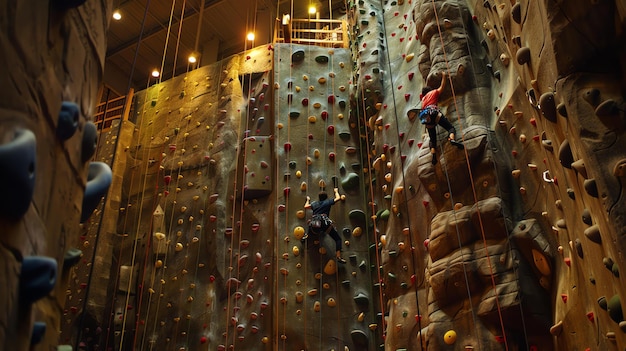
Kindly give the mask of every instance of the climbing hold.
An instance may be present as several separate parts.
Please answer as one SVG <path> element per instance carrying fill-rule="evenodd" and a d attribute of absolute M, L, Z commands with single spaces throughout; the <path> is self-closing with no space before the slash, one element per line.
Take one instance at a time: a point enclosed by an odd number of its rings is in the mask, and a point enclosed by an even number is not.
<path fill-rule="evenodd" d="M 583 258 L 584 257 L 582 245 L 581 241 L 577 237 L 574 242 L 574 246 L 578 256 L 581 258 Z"/>
<path fill-rule="evenodd" d="M 319 55 L 315 57 L 315 61 L 318 63 L 328 63 L 329 61 L 329 57 L 325 55 Z"/>
<path fill-rule="evenodd" d="M 569 169 L 571 168 L 571 165 L 574 161 L 573 155 L 571 149 L 569 142 L 566 138 L 561 144 L 558 151 L 559 159 L 560 163 L 565 167 Z"/>
<path fill-rule="evenodd" d="M 531 53 L 529 48 L 527 47 L 522 47 L 516 51 L 516 59 L 519 64 L 522 65 L 529 63 L 529 62 L 531 58 Z"/>
<path fill-rule="evenodd" d="M 331 275 L 335 274 L 337 270 L 337 266 L 335 260 L 331 259 L 326 263 L 326 264 L 323 270 L 325 274 L 330 275 Z"/>
<path fill-rule="evenodd" d="M 298 240 L 300 240 L 303 238 L 305 231 L 305 230 L 302 226 L 298 226 L 294 228 L 293 233 L 294 237 Z"/>
<path fill-rule="evenodd" d="M 314 308 L 313 308 L 315 312 L 319 312 L 321 309 L 321 305 L 319 301 L 315 301 L 314 304 Z"/>
<path fill-rule="evenodd" d="M 80 249 L 75 248 L 71 248 L 64 254 L 64 258 L 63 267 L 65 269 L 69 268 L 75 265 L 79 262 L 81 257 L 82 257 L 83 253 Z"/>
<path fill-rule="evenodd" d="M 622 312 L 621 300 L 618 294 L 615 295 L 609 299 L 607 306 L 607 310 L 611 319 L 617 323 L 619 323 L 623 321 L 624 320 Z"/>
<path fill-rule="evenodd" d="M 614 167 L 613 171 L 613 175 L 617 177 L 622 177 L 626 176 L 626 159 L 622 159 L 618 161 L 617 161 Z"/>
<path fill-rule="evenodd" d="M 320 84 L 324 84 L 326 83 L 326 79 L 325 77 L 321 77 L 318 79 L 318 83 Z"/>
<path fill-rule="evenodd" d="M 56 133 L 57 137 L 63 141 L 68 139 L 73 136 L 75 132 L 78 127 L 79 118 L 80 114 L 80 108 L 75 103 L 67 101 L 62 101 L 61 109 L 58 116 Z"/>
<path fill-rule="evenodd" d="M 94 154 L 96 150 L 97 146 L 97 134 L 98 134 L 96 125 L 92 122 L 88 122 L 84 124 L 83 137 L 81 145 L 81 159 L 83 163 L 87 162 Z"/>
<path fill-rule="evenodd" d="M 590 210 L 585 208 L 582 213 L 582 221 L 586 224 L 591 226 L 592 224 L 592 220 Z"/>
<path fill-rule="evenodd" d="M 533 259 L 535 266 L 539 272 L 543 275 L 548 276 L 551 274 L 551 270 L 549 262 L 546 258 L 544 254 L 537 250 L 533 248 L 531 251 L 533 258 Z"/>
<path fill-rule="evenodd" d="M 369 299 L 364 293 L 360 292 L 356 296 L 355 295 L 353 299 L 356 304 L 360 306 L 367 307 L 369 304 Z"/>
<path fill-rule="evenodd" d="M 331 297 L 327 299 L 327 305 L 330 307 L 335 307 L 336 305 L 336 300 L 333 298 Z"/>
<path fill-rule="evenodd" d="M 20 276 L 20 294 L 19 292 L 20 301 L 26 304 L 30 304 L 48 295 L 53 289 L 56 283 L 57 267 L 57 263 L 55 259 L 49 257 L 39 256 L 25 256 L 22 261 L 22 266 Z"/>
<path fill-rule="evenodd" d="M 546 119 L 552 122 L 556 122 L 556 106 L 553 92 L 547 92 L 542 94 L 539 100 L 539 102 L 542 114 Z"/>
<path fill-rule="evenodd" d="M 561 321 L 559 321 L 550 328 L 550 334 L 552 334 L 554 336 L 558 336 L 561 334 L 563 327 L 563 322 Z"/>
<path fill-rule="evenodd" d="M 303 60 L 305 56 L 305 51 L 301 49 L 298 49 L 292 53 L 292 62 L 297 63 L 295 62 L 299 62 Z"/>
<path fill-rule="evenodd" d="M 107 191 L 112 181 L 112 173 L 110 168 L 106 163 L 100 162 L 91 162 L 89 166 L 89 170 L 87 179 L 87 183 L 84 194 L 82 206 L 81 218 L 80 222 L 84 223 L 99 204 L 101 199 Z"/>
<path fill-rule="evenodd" d="M 39 344 L 45 335 L 47 326 L 45 322 L 39 321 L 37 321 L 33 323 L 33 329 L 32 329 L 30 342 L 31 346 L 33 346 Z"/>
<path fill-rule="evenodd" d="M 511 10 L 511 14 L 512 18 L 516 23 L 521 24 L 521 6 L 520 2 L 516 2 L 512 7 Z"/>
<path fill-rule="evenodd" d="M 587 172 L 584 161 L 582 159 L 578 159 L 580 160 L 574 161 L 571 165 L 571 167 L 579 173 L 583 178 L 587 179 L 588 177 Z"/>
<path fill-rule="evenodd" d="M 619 110 L 619 106 L 615 101 L 611 99 L 607 99 L 598 105 L 595 111 L 596 116 L 601 117 L 606 117 L 615 115 Z"/>
<path fill-rule="evenodd" d="M 607 301 L 605 296 L 601 296 L 601 297 L 597 299 L 597 300 L 599 307 L 603 309 L 603 310 L 607 310 L 608 308 Z"/>
<path fill-rule="evenodd" d="M 0 211 L 2 215 L 15 220 L 21 218 L 28 209 L 30 205 L 35 185 L 36 165 L 36 136 L 29 130 L 23 129 L 19 129 L 14 132 L 14 136 L 13 140 L 6 144 L 0 146 L 0 177 L 0 192 L 4 200 L 0 204 Z"/>
<path fill-rule="evenodd" d="M 598 192 L 597 185 L 595 179 L 591 178 L 593 179 L 587 179 L 583 182 L 583 186 L 586 192 L 591 196 L 597 198 L 598 196 Z"/>
<path fill-rule="evenodd" d="M 447 345 L 451 345 L 455 343 L 457 338 L 457 333 L 453 330 L 448 330 L 444 335 L 444 341 Z"/>
<path fill-rule="evenodd" d="M 341 184 L 343 189 L 347 191 L 353 191 L 358 190 L 359 184 L 359 178 L 358 174 L 354 173 L 349 173 L 346 178 L 342 180 Z"/>

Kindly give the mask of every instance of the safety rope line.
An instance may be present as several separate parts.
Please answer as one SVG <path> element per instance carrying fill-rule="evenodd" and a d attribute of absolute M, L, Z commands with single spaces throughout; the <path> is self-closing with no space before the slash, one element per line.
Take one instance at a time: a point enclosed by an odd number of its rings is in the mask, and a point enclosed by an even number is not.
<path fill-rule="evenodd" d="M 183 0 L 183 4 L 182 6 L 178 30 L 176 47 L 175 48 L 175 52 L 173 64 L 172 78 L 176 77 L 176 67 L 179 49 L 180 39 L 183 24 L 184 20 L 184 13 L 186 5 L 186 0 Z M 198 20 L 201 21 L 201 18 Z"/>
<path fill-rule="evenodd" d="M 475 187 L 474 180 L 469 159 L 468 151 L 464 148 L 466 162 L 471 184 L 472 191 L 475 203 L 477 207 L 476 213 L 479 221 L 486 257 L 490 271 L 490 276 L 495 299 L 503 338 L 503 342 L 507 351 L 509 350 L 506 333 L 501 308 L 493 270 L 493 266 L 489 254 L 482 217 L 480 213 L 478 202 L 478 198 Z M 447 57 L 447 53 L 443 39 L 439 17 L 434 0 L 431 0 L 441 43 L 444 58 L 448 73 L 450 70 L 450 65 Z M 461 133 L 461 138 L 464 140 L 463 126 L 461 120 L 452 79 L 448 77 L 455 107 L 456 110 L 457 120 Z"/>
<path fill-rule="evenodd" d="M 172 4 L 167 31 L 164 49 L 163 51 L 162 62 L 160 68 L 159 81 L 158 79 L 159 85 L 162 81 L 163 74 L 164 72 L 164 68 L 167 50 L 168 49 L 169 39 L 172 23 L 175 5 L 176 4 L 176 0 L 172 0 Z M 182 18 L 181 21 L 182 23 Z"/>
<path fill-rule="evenodd" d="M 393 76 L 393 71 L 391 68 L 391 58 L 389 50 L 385 50 L 387 57 L 390 79 L 390 83 L 392 97 L 392 101 L 394 106 L 393 111 L 396 130 L 396 138 L 398 146 L 398 157 L 395 159 L 400 162 L 401 180 L 403 189 L 402 194 L 403 203 L 402 205 L 407 214 L 409 210 L 408 205 L 407 182 L 404 169 L 406 168 L 402 159 L 403 152 L 402 143 L 400 139 L 400 128 L 399 119 L 397 111 L 398 107 L 396 101 L 395 86 Z M 416 269 L 416 261 L 421 260 L 416 256 L 414 248 L 413 235 L 411 216 L 406 216 L 406 223 L 409 230 L 407 237 L 410 250 L 412 270 L 412 274 L 415 279 L 413 285 L 415 293 L 415 302 L 417 315 L 416 320 L 419 332 L 419 346 L 421 351 L 424 344 L 424 336 L 422 332 L 422 320 L 419 297 L 419 289 L 420 281 L 418 280 L 418 273 Z M 382 28 L 385 40 L 387 39 L 386 28 L 386 22 L 384 14 L 382 18 L 383 23 Z M 410 31 L 406 29 L 405 40 L 409 35 Z M 430 227 L 427 225 L 427 233 L 430 234 Z M 395 193 L 395 189 L 391 189 L 391 193 Z M 382 8 L 384 6 L 381 0 L 380 3 Z M 421 263 L 418 267 L 422 267 Z M 423 271 L 420 275 L 424 275 Z M 422 263 L 425 261 L 422 258 Z"/>
<path fill-rule="evenodd" d="M 528 340 L 528 337 L 526 323 L 523 311 L 523 305 L 524 303 L 521 298 L 519 301 L 520 307 L 520 312 L 523 331 L 525 340 Z M 472 53 L 472 49 L 467 40 L 466 45 L 469 55 L 472 67 L 476 67 Z M 498 184 L 500 184 L 499 173 L 497 168 L 497 164 L 494 159 L 492 163 L 494 170 L 494 174 Z M 506 239 L 509 244 L 509 254 L 512 255 L 512 245 L 510 245 L 510 237 L 507 228 L 507 237 Z M 480 102 L 480 106 L 485 106 L 485 102 L 482 94 L 478 94 Z M 469 33 L 465 25 L 465 21 L 460 21 L 463 27 L 464 33 Z M 476 74 L 472 75 L 475 85 L 478 86 L 478 82 Z M 498 185 L 497 190 L 501 198 L 503 197 L 501 188 Z M 463 17 L 460 7 L 459 6 L 458 10 L 460 18 L 464 18 Z M 514 267 L 515 273 L 519 281 L 519 274 L 518 270 Z M 503 217 L 505 217 L 504 208 L 501 208 L 501 213 Z M 487 133 L 487 137 L 490 142 L 492 141 L 489 133 Z M 503 53 L 507 48 L 502 48 Z M 545 149 L 543 154 L 546 155 Z"/>

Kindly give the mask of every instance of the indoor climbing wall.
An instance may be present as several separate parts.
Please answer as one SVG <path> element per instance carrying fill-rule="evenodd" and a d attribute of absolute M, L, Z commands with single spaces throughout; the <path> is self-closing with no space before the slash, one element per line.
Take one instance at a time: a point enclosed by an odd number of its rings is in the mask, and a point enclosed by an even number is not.
<path fill-rule="evenodd" d="M 373 309 L 372 276 L 370 264 L 370 217 L 366 214 L 363 194 L 368 190 L 367 168 L 362 163 L 363 155 L 359 145 L 360 133 L 356 119 L 350 118 L 350 94 L 352 71 L 350 53 L 347 49 L 283 44 L 275 46 L 276 135 L 277 173 L 275 200 L 277 208 L 275 254 L 277 258 L 275 322 L 277 326 L 274 349 L 283 350 L 318 349 L 371 349 L 380 341 L 377 336 L 380 318 Z M 325 191 L 332 197 L 335 186 L 347 198 L 335 204 L 330 215 L 343 242 L 343 257 L 348 261 L 344 264 L 335 261 L 335 244 L 329 235 L 318 236 L 312 235 L 302 242 L 311 212 L 303 207 L 307 196 L 316 201 L 321 190 Z"/>

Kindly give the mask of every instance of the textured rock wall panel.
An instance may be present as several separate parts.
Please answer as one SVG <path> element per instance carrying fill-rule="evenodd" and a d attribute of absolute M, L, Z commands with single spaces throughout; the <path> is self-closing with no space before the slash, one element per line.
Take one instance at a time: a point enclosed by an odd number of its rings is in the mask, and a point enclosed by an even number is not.
<path fill-rule="evenodd" d="M 99 80 L 102 76 L 109 12 L 108 5 L 102 1 L 88 1 L 80 6 L 62 9 L 64 2 L 41 3 L 25 1 L 10 1 L 3 4 L 0 10 L 1 81 L 3 94 L 0 100 L 0 137 L 3 208 L 0 223 L 3 233 L 0 243 L 0 261 L 4 286 L 0 295 L 0 349 L 13 350 L 47 350 L 56 346 L 60 327 L 70 264 L 75 264 L 75 257 L 66 261 L 65 254 L 78 245 L 79 227 L 84 188 L 87 180 L 87 165 L 93 150 L 93 144 L 82 150 L 96 102 Z M 39 268 L 56 266 L 56 274 L 49 275 L 38 281 Z M 32 257 L 47 257 L 44 265 L 33 261 Z"/>

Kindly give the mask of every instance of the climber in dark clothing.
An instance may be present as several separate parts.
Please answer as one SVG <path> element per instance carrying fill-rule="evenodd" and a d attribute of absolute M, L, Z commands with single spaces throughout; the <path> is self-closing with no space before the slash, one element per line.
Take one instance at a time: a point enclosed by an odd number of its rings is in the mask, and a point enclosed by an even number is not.
<path fill-rule="evenodd" d="M 447 76 L 446 72 L 442 72 L 442 80 L 439 87 L 434 89 L 426 85 L 422 90 L 421 99 L 422 108 L 419 114 L 420 121 L 427 129 L 430 141 L 430 151 L 432 155 L 432 165 L 437 163 L 436 153 L 437 141 L 437 135 L 436 126 L 439 125 L 446 129 L 449 133 L 448 139 L 452 144 L 460 149 L 463 149 L 463 144 L 455 141 L 455 135 L 456 131 L 454 127 L 442 113 L 437 104 L 441 93 L 445 88 L 447 81 Z M 407 113 L 410 120 L 414 119 L 417 113 L 418 109 L 412 109 Z"/>
<path fill-rule="evenodd" d="M 306 209 L 310 208 L 313 212 L 313 215 L 309 221 L 309 229 L 307 234 L 302 238 L 303 242 L 311 234 L 315 234 L 320 235 L 327 232 L 333 239 L 336 245 L 336 258 L 338 263 L 346 263 L 345 259 L 341 257 L 342 241 L 329 216 L 331 208 L 337 201 L 345 199 L 345 195 L 339 195 L 338 188 L 334 188 L 334 198 L 328 198 L 327 192 L 319 192 L 319 201 L 310 202 L 310 197 L 307 196 L 304 208 Z"/>

